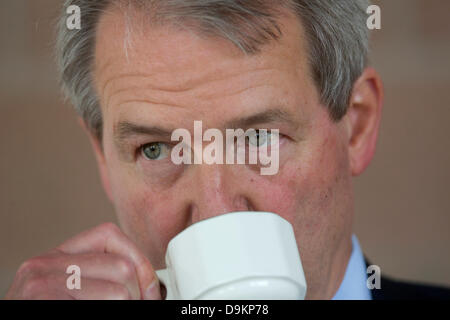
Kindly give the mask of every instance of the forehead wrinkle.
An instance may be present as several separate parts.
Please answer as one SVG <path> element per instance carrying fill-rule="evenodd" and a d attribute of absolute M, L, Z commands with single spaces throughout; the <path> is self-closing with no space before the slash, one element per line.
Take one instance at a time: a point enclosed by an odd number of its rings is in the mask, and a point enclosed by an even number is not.
<path fill-rule="evenodd" d="M 253 73 L 268 72 L 274 69 L 265 67 L 266 68 L 258 68 L 244 74 L 241 72 L 228 75 L 222 75 L 209 79 L 199 79 L 198 83 L 176 87 L 169 87 L 155 86 L 151 80 L 157 76 L 153 74 L 139 73 L 135 74 L 131 73 L 127 73 L 115 75 L 104 82 L 102 92 L 107 107 L 113 98 L 118 95 L 130 91 L 134 91 L 135 95 L 139 90 L 152 91 L 163 93 L 181 94 L 192 90 L 191 95 L 196 95 L 201 99 L 211 99 L 215 96 L 220 95 L 223 97 L 240 94 L 245 91 L 264 86 L 271 86 L 268 84 L 257 84 L 257 82 L 265 82 L 265 78 L 254 81 L 247 79 L 257 76 Z M 134 82 L 141 80 L 146 80 L 140 82 L 149 82 L 142 85 L 119 85 L 119 89 L 115 89 L 107 96 L 109 87 L 113 86 L 117 82 L 121 84 L 127 80 Z M 211 86 L 220 82 L 229 82 L 228 88 L 221 90 L 211 90 Z M 163 104 L 181 107 L 178 103 L 171 101 L 171 103 L 159 103 Z M 173 96 L 174 100 L 178 98 L 183 99 L 183 97 Z M 154 99 L 150 96 L 149 101 Z M 213 75 L 217 73 L 209 72 Z M 242 78 L 239 80 L 234 80 L 238 78 Z M 250 86 L 246 85 L 250 82 Z M 231 88 L 236 86 L 239 88 Z M 127 98 L 127 101 L 132 100 Z M 143 100 L 139 98 L 138 100 Z"/>
<path fill-rule="evenodd" d="M 159 85 L 157 86 L 150 84 L 148 86 L 157 90 L 170 93 L 182 93 L 196 88 L 200 88 L 205 84 L 211 84 L 223 81 L 230 81 L 235 78 L 242 77 L 252 77 L 256 73 L 274 70 L 274 68 L 266 67 L 257 68 L 243 72 L 240 69 L 238 72 L 225 74 L 221 71 L 225 71 L 229 68 L 224 67 L 220 69 L 218 68 L 206 71 L 195 77 L 189 77 L 186 81 L 175 84 L 175 82 L 171 80 L 171 87 Z M 115 75 L 105 81 L 103 85 L 103 92 L 113 81 L 120 80 L 131 78 L 131 79 L 140 77 L 146 79 L 151 80 L 154 78 L 169 74 L 169 76 L 173 73 L 173 80 L 181 78 L 175 72 L 165 71 L 161 72 L 145 73 L 139 73 L 125 72 L 121 74 Z M 198 68 L 187 68 L 186 74 L 192 70 L 193 72 L 197 73 Z"/>
<path fill-rule="evenodd" d="M 125 90 L 128 90 L 128 88 L 124 88 L 116 90 L 115 90 L 109 95 L 107 95 L 107 91 L 109 87 L 113 85 L 115 81 L 120 79 L 120 80 L 136 78 L 145 78 L 145 76 L 144 75 L 136 74 L 120 74 L 112 77 L 105 81 L 105 82 L 102 86 L 101 93 L 102 91 L 102 97 L 105 97 L 106 101 L 106 106 L 109 105 L 109 102 L 113 96 Z"/>
<path fill-rule="evenodd" d="M 260 88 L 267 87 L 269 87 L 267 88 L 274 87 L 270 84 L 264 83 L 266 84 L 253 84 L 255 85 L 250 84 L 249 86 L 239 86 L 239 88 L 232 90 L 232 89 L 225 91 L 225 90 L 208 93 L 206 93 L 200 96 L 201 99 L 208 99 L 213 100 L 217 98 L 219 99 L 233 97 L 233 96 L 237 96 L 247 91 L 248 91 Z"/>
<path fill-rule="evenodd" d="M 123 94 L 129 91 L 131 91 L 136 99 L 128 98 L 124 101 L 127 103 L 135 101 L 145 102 L 155 104 L 160 104 L 182 108 L 181 104 L 173 103 L 173 101 L 170 103 L 159 102 L 153 101 L 154 97 L 148 97 L 148 94 L 136 94 L 143 91 L 146 93 L 149 91 L 172 93 L 180 94 L 191 89 L 191 88 L 167 88 L 156 87 L 154 84 L 150 83 L 151 79 L 157 75 L 146 74 L 142 73 L 140 74 L 126 73 L 122 74 L 116 75 L 108 79 L 103 86 L 102 93 L 105 100 L 105 105 L 108 106 L 115 96 Z M 130 80 L 134 83 L 130 85 L 118 85 L 119 89 L 115 89 L 108 95 L 107 95 L 109 87 L 114 87 L 115 82 L 122 84 L 124 80 Z M 143 85 L 133 84 L 142 79 L 139 83 L 148 82 Z M 121 102 L 118 104 L 122 104 L 125 102 Z"/>
<path fill-rule="evenodd" d="M 117 103 L 113 104 L 122 105 L 130 103 L 144 103 L 156 105 L 163 105 L 173 107 L 184 108 L 183 106 L 177 103 L 172 102 L 166 102 L 160 101 L 150 94 L 151 91 L 155 91 L 175 93 L 180 93 L 183 91 L 174 90 L 168 89 L 170 90 L 155 88 L 150 84 L 145 86 L 139 85 L 124 86 L 118 89 L 114 90 L 111 94 L 106 97 L 106 106 L 110 106 L 111 102 L 115 97 L 123 95 L 125 96 L 123 100 L 119 98 Z M 125 79 L 133 76 L 125 76 L 120 79 Z M 125 95 L 130 91 L 131 95 Z M 106 92 L 106 86 L 104 90 Z"/>
<path fill-rule="evenodd" d="M 153 101 L 146 99 L 131 99 L 127 100 L 124 100 L 117 104 L 123 106 L 124 106 L 128 104 L 148 104 L 154 106 L 162 106 L 174 108 L 185 109 L 187 108 L 183 106 L 171 103 L 170 104 L 168 103 Z"/>
<path fill-rule="evenodd" d="M 109 59 L 97 69 L 97 73 L 102 76 L 105 68 L 106 69 L 111 65 L 119 66 L 107 73 L 117 72 L 121 70 L 124 74 L 130 74 L 129 69 L 131 65 L 138 72 L 144 69 L 151 69 L 151 73 L 148 78 L 157 76 L 164 78 L 166 82 L 170 83 L 170 88 L 160 88 L 165 91 L 172 92 L 185 91 L 206 82 L 211 83 L 240 76 L 243 74 L 243 70 L 248 69 L 244 73 L 249 73 L 266 70 L 272 68 L 276 68 L 276 66 L 264 66 L 256 55 L 248 57 L 242 54 L 231 57 L 226 54 L 219 60 L 206 64 L 196 55 L 188 60 L 189 54 L 184 53 L 183 55 L 176 56 L 171 60 L 166 57 L 163 62 L 160 58 L 152 61 L 148 54 L 156 53 L 145 48 L 145 42 L 140 42 L 136 41 L 134 45 L 132 58 L 128 60 L 122 55 L 115 50 L 102 48 L 98 48 L 97 55 L 99 61 L 99 54 L 103 52 L 108 52 Z M 249 62 L 247 58 L 255 58 L 253 67 L 248 71 Z M 240 65 L 237 72 L 230 72 L 227 70 L 233 70 Z M 103 86 L 107 86 L 112 80 L 108 79 Z M 109 47 L 110 42 L 101 41 Z M 114 79 L 121 75 L 111 77 Z M 179 74 L 181 69 L 184 74 Z M 143 60 L 138 58 L 143 56 Z M 178 80 L 176 84 L 174 80 Z"/>
<path fill-rule="evenodd" d="M 107 57 L 103 63 L 98 61 L 100 59 L 95 59 L 94 73 L 99 75 L 103 74 L 104 70 L 105 70 L 111 66 L 113 62 L 113 57 Z M 96 57 L 98 57 L 97 52 L 96 53 Z"/>
<path fill-rule="evenodd" d="M 148 89 L 155 89 L 162 92 L 173 93 L 180 93 L 188 91 L 194 88 L 197 90 L 193 93 L 200 93 L 205 98 L 212 97 L 217 94 L 223 93 L 223 90 L 211 90 L 211 85 L 214 85 L 221 81 L 231 82 L 227 86 L 230 91 L 234 91 L 237 94 L 251 88 L 236 88 L 231 88 L 234 86 L 239 86 L 234 79 L 242 76 L 242 80 L 237 82 L 249 82 L 248 78 L 254 77 L 256 73 L 271 70 L 275 70 L 279 65 L 280 61 L 277 61 L 276 65 L 270 66 L 258 59 L 258 56 L 253 56 L 247 57 L 243 55 L 239 56 L 237 60 L 228 58 L 213 63 L 206 66 L 202 65 L 196 60 L 189 60 L 187 64 L 183 62 L 182 68 L 176 68 L 174 64 L 151 63 L 150 68 L 158 69 L 149 74 L 141 73 L 133 74 L 126 70 L 126 66 L 133 66 L 137 68 L 133 60 L 142 66 L 146 59 L 138 60 L 132 59 L 128 61 L 122 56 L 118 56 L 111 50 L 107 50 L 114 54 L 104 65 L 100 66 L 98 72 L 102 72 L 110 65 L 120 65 L 116 70 L 122 69 L 123 74 L 115 75 L 105 81 L 101 90 L 105 100 L 108 100 L 107 105 L 111 98 L 105 95 L 112 83 L 119 79 L 136 81 L 140 78 L 152 80 L 157 76 L 162 78 L 164 82 L 170 83 L 169 86 L 162 87 L 160 78 L 157 87 L 150 84 Z M 141 55 L 146 55 L 142 47 L 132 56 L 137 58 Z M 251 69 L 249 70 L 247 58 L 256 58 Z M 184 74 L 177 75 L 181 69 Z M 109 73 L 115 73 L 113 68 Z M 233 71 L 239 66 L 238 71 Z M 119 93 L 124 92 L 120 88 Z M 179 61 L 175 58 L 175 62 Z M 174 83 L 176 79 L 178 83 Z"/>
<path fill-rule="evenodd" d="M 209 79 L 198 85 L 196 92 L 201 99 L 212 99 L 218 96 L 219 98 L 228 96 L 237 95 L 249 90 L 266 86 L 271 86 L 270 82 L 267 81 L 270 77 L 263 77 L 256 75 L 264 72 L 268 74 L 273 70 L 270 68 L 261 68 L 252 70 L 242 73 L 242 72 L 229 75 L 225 75 L 209 80 Z M 222 86 L 218 89 L 211 90 L 211 86 Z M 223 87 L 220 83 L 224 83 Z"/>
<path fill-rule="evenodd" d="M 295 70 L 287 70 L 286 60 L 292 60 L 292 47 L 277 50 L 278 58 L 267 61 L 263 56 L 257 55 L 246 57 L 242 55 L 231 56 L 221 50 L 217 50 L 216 46 L 212 46 L 212 53 L 220 53 L 220 59 L 210 62 L 201 58 L 207 56 L 203 54 L 199 55 L 194 52 L 185 52 L 184 58 L 180 55 L 175 54 L 180 52 L 174 47 L 174 56 L 166 51 L 161 51 L 169 54 L 163 57 L 163 61 L 151 61 L 152 56 L 157 58 L 156 54 L 162 50 L 156 51 L 139 40 L 135 42 L 133 52 L 129 61 L 116 50 L 112 50 L 115 46 L 109 44 L 115 40 L 109 41 L 102 41 L 103 47 L 100 51 L 110 57 L 99 70 L 106 71 L 106 75 L 113 75 L 113 78 L 120 78 L 121 74 L 114 77 L 114 73 L 122 71 L 131 80 L 136 81 L 143 78 L 150 80 L 157 76 L 164 79 L 158 79 L 157 85 L 170 84 L 170 88 L 160 88 L 172 93 L 186 91 L 186 83 L 196 87 L 195 93 L 200 93 L 211 96 L 215 94 L 224 94 L 223 88 L 218 87 L 218 81 L 227 81 L 231 83 L 227 86 L 228 91 L 238 90 L 235 94 L 254 88 L 255 81 L 251 84 L 249 78 L 251 78 L 254 72 L 270 69 L 286 72 L 291 72 Z M 136 73 L 149 68 L 153 69 L 151 75 L 139 74 L 133 79 L 133 75 L 127 68 L 133 67 Z M 125 103 L 140 102 L 153 103 L 152 99 L 143 99 L 136 97 L 138 99 L 126 99 Z M 107 92 L 115 79 L 107 79 L 104 87 Z M 111 37 L 111 32 L 106 31 L 105 36 Z M 241 87 L 250 83 L 250 87 L 244 89 Z M 120 43 L 123 38 L 113 37 Z M 215 90 L 211 90 L 211 85 L 216 85 Z M 119 89 L 121 94 L 128 89 Z M 171 96 L 169 100 L 175 100 L 176 96 Z M 240 81 L 234 81 L 238 77 L 242 77 Z M 303 59 L 297 59 L 297 65 Z M 198 53 L 197 46 L 192 46 Z M 208 53 L 209 45 L 204 51 Z M 176 74 L 182 70 L 180 77 Z M 172 84 L 171 80 L 179 80 Z M 214 42 L 209 40 L 206 44 Z M 142 61 L 137 59 L 143 57 Z M 107 68 L 112 65 L 112 69 Z M 167 47 L 163 45 L 162 49 Z M 265 53 L 264 49 L 261 54 Z"/>

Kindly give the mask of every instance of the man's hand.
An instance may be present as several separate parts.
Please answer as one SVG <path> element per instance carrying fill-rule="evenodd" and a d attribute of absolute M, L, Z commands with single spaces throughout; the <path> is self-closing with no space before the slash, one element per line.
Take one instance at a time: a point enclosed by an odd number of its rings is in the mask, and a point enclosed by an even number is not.
<path fill-rule="evenodd" d="M 151 264 L 132 241 L 113 223 L 106 223 L 73 237 L 54 249 L 42 255 L 26 261 L 21 265 L 7 294 L 5 299 L 141 299 L 156 300 L 161 299 L 159 282 Z M 80 267 L 81 273 L 81 289 L 69 290 L 66 285 L 66 281 L 69 276 L 66 272 L 67 266 L 76 265 Z"/>

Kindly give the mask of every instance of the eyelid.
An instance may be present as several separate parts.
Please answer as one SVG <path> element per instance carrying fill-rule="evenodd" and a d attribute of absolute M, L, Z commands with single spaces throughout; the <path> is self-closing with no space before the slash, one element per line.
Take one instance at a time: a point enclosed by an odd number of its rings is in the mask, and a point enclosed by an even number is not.
<path fill-rule="evenodd" d="M 177 141 L 173 141 L 169 142 L 161 141 L 152 141 L 148 142 L 136 144 L 139 146 L 136 149 L 135 153 L 136 155 L 135 156 L 137 157 L 141 155 L 144 147 L 150 144 L 157 143 L 163 144 L 163 145 L 167 146 L 168 150 L 170 150 L 178 144 L 181 142 Z M 278 130 L 279 134 L 279 138 L 280 144 L 281 146 L 281 140 L 286 139 L 290 139 L 289 137 L 279 132 L 281 130 L 277 129 L 273 129 L 262 128 L 258 129 L 254 129 L 254 130 L 257 134 L 259 131 L 265 130 L 268 136 L 272 134 L 272 130 Z M 244 132 L 244 136 L 247 141 L 249 139 L 249 135 L 245 134 L 245 130 Z"/>
<path fill-rule="evenodd" d="M 271 132 L 275 129 L 267 129 L 263 128 L 261 129 L 254 129 L 254 133 L 256 134 L 261 132 L 261 131 L 265 133 L 266 138 L 266 142 L 267 142 L 271 143 L 267 146 L 271 146 L 272 140 L 272 136 L 273 132 Z M 274 130 L 278 130 L 278 137 L 279 141 L 288 137 L 280 133 L 278 128 Z M 245 136 L 248 142 L 250 143 L 249 139 L 254 137 L 254 135 L 251 136 L 246 134 Z"/>
<path fill-rule="evenodd" d="M 141 156 L 145 158 L 145 157 L 143 154 L 143 148 L 149 145 L 154 144 L 158 144 L 165 145 L 167 149 L 167 153 L 168 153 L 166 157 L 160 160 L 159 161 L 163 160 L 170 157 L 170 152 L 174 145 L 165 142 L 157 141 L 152 141 L 154 142 L 150 142 L 142 144 L 136 149 L 135 154 L 136 160 Z M 147 159 L 145 160 L 152 161 L 158 161 L 158 160 Z"/>

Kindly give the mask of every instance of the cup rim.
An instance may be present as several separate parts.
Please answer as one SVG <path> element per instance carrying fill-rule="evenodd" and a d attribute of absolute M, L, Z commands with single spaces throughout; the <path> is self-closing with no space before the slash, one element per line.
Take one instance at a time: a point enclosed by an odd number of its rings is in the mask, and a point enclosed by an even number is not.
<path fill-rule="evenodd" d="M 207 222 L 212 219 L 225 219 L 232 215 L 240 215 L 248 213 L 249 214 L 266 214 L 273 215 L 282 219 L 289 223 L 286 219 L 279 215 L 275 213 L 267 211 L 235 211 L 233 212 L 225 213 L 223 214 L 207 218 L 192 224 L 180 232 L 174 237 L 170 240 L 168 246 L 173 241 L 177 239 L 183 234 L 189 230 L 197 227 L 201 224 L 203 224 Z"/>

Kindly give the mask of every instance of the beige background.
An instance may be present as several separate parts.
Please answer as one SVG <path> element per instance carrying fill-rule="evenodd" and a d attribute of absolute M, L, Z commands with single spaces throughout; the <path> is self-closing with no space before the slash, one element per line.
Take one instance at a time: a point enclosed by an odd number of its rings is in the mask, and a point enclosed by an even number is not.
<path fill-rule="evenodd" d="M 386 90 L 386 101 L 377 154 L 370 168 L 355 182 L 357 215 L 355 223 L 355 230 L 365 254 L 375 263 L 381 266 L 382 272 L 402 278 L 450 285 L 450 171 L 449 126 L 450 114 L 450 0 L 385 0 L 376 2 L 382 7 L 382 30 L 373 32 L 372 60 L 384 79 Z M 73 111 L 60 100 L 51 53 L 55 12 L 60 0 L 0 0 L 0 7 L 0 280 L 0 296 L 4 296 L 17 268 L 21 262 L 54 246 L 70 236 L 105 221 L 115 221 L 113 209 L 106 199 L 100 185 L 93 156 L 87 139 L 77 124 Z"/>

